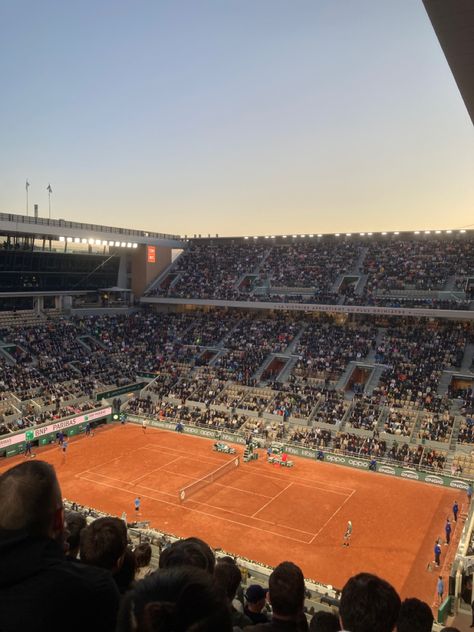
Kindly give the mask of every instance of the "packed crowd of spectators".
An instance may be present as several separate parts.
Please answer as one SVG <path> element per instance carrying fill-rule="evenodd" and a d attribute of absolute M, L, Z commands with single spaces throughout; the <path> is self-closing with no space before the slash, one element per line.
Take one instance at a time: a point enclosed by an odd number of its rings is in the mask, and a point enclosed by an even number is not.
<path fill-rule="evenodd" d="M 437 393 L 442 371 L 460 367 L 467 343 L 472 342 L 472 333 L 466 324 L 359 318 L 346 324 L 337 324 L 327 316 L 279 314 L 259 315 L 221 310 L 207 313 L 198 310 L 174 314 L 141 311 L 128 316 L 111 315 L 42 321 L 5 327 L 0 332 L 9 355 L 0 357 L 0 433 L 6 433 L 67 415 L 72 410 L 80 410 L 85 398 L 88 406 L 93 407 L 94 396 L 98 391 L 136 381 L 142 371 L 152 380 L 142 401 L 131 404 L 131 409 L 141 414 L 166 416 L 167 412 L 183 421 L 233 429 L 246 425 L 245 415 L 258 415 L 258 435 L 287 436 L 279 421 L 268 421 L 272 416 L 279 417 L 282 423 L 301 419 L 314 428 L 328 424 L 342 430 L 378 431 L 410 438 L 418 414 L 417 438 L 447 443 L 454 428 L 453 399 L 462 404 L 461 412 L 469 418 L 473 400 L 472 387 L 452 388 L 441 398 Z M 371 396 L 362 394 L 363 386 L 356 390 L 352 404 L 342 391 L 334 389 L 335 381 L 351 360 L 374 362 L 386 366 Z M 271 353 L 296 363 L 287 369 L 287 381 L 258 382 Z M 458 442 L 469 441 L 470 429 L 467 423 L 460 428 Z M 191 405 L 194 400 L 210 411 L 203 415 L 201 407 Z M 207 355 L 207 342 L 217 351 Z M 216 416 L 215 407 L 220 407 L 222 416 Z"/>
<path fill-rule="evenodd" d="M 402 400 L 408 404 L 427 406 L 431 403 L 436 403 L 436 395 L 442 370 L 453 369 L 460 366 L 463 358 L 465 346 L 470 334 L 469 326 L 459 323 L 440 325 L 434 323 L 430 326 L 419 324 L 402 323 L 387 328 L 382 341 L 377 346 L 375 358 L 377 362 L 389 365 L 380 378 L 377 394 L 393 401 Z"/>
<path fill-rule="evenodd" d="M 173 269 L 178 275 L 177 280 L 169 287 L 162 290 L 159 286 L 150 291 L 151 295 L 174 297 L 178 298 L 191 296 L 202 299 L 220 298 L 227 300 L 237 300 L 247 292 L 245 286 L 240 291 L 237 284 L 243 275 L 255 272 L 267 253 L 268 247 L 262 244 L 240 242 L 230 243 L 226 241 L 212 244 L 197 242 L 192 242 L 188 249 L 177 259 Z"/>
<path fill-rule="evenodd" d="M 353 407 L 352 406 L 346 419 L 346 423 L 354 428 L 372 431 L 376 428 L 380 413 L 380 402 L 379 398 L 373 398 L 369 396 L 354 397 Z"/>
<path fill-rule="evenodd" d="M 380 236 L 362 237 L 341 235 L 321 237 L 291 237 L 275 240 L 193 240 L 172 268 L 173 283 L 166 279 L 152 290 L 150 295 L 184 298 L 361 305 L 442 309 L 470 309 L 470 295 L 438 297 L 437 292 L 449 288 L 464 294 L 467 287 L 467 279 L 474 274 L 474 251 L 470 235 L 446 236 L 427 235 L 411 236 Z M 407 290 L 433 292 L 432 296 L 411 297 L 402 295 Z M 346 281 L 337 286 L 338 277 L 346 275 Z M 356 289 L 359 279 L 363 279 L 362 287 Z"/>
<path fill-rule="evenodd" d="M 342 242 L 314 240 L 301 240 L 286 244 L 273 246 L 260 269 L 260 277 L 263 281 L 267 280 L 271 287 L 287 287 L 314 288 L 319 292 L 328 293 L 339 274 L 351 270 L 361 253 L 360 246 L 348 240 Z"/>
<path fill-rule="evenodd" d="M 446 411 L 441 414 L 426 414 L 420 423 L 419 438 L 435 441 L 445 442 L 450 439 L 454 423 L 454 417 Z"/>
<path fill-rule="evenodd" d="M 403 411 L 390 407 L 387 413 L 387 416 L 384 422 L 384 432 L 395 435 L 406 437 L 410 437 L 416 420 L 416 413 L 407 411 Z"/>
<path fill-rule="evenodd" d="M 349 404 L 344 397 L 344 394 L 339 391 L 326 389 L 322 396 L 314 417 L 315 421 L 333 425 L 340 424 L 344 417 Z"/>
<path fill-rule="evenodd" d="M 430 236 L 429 240 L 422 238 L 409 240 L 405 240 L 402 248 L 399 240 L 372 242 L 363 263 L 364 274 L 368 274 L 367 291 L 380 290 L 412 289 L 421 290 L 442 290 L 450 276 L 461 274 L 465 270 L 472 272 L 474 268 L 474 251 L 470 240 Z"/>
<path fill-rule="evenodd" d="M 474 443 L 474 420 L 471 416 L 467 416 L 462 418 L 460 425 L 459 432 L 457 440 L 460 443 L 465 443 L 469 444 Z"/>

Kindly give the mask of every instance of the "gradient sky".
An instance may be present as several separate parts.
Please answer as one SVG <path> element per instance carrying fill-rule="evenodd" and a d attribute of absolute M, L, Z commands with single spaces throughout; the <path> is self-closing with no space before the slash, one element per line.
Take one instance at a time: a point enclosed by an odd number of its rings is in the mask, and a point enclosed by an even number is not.
<path fill-rule="evenodd" d="M 129 0 L 59 0 L 0 0 L 0 212 L 25 213 L 25 178 L 30 180 L 30 205 L 40 203 L 40 215 L 48 216 L 47 184 L 52 183 L 52 217 L 185 234 L 239 235 L 466 227 L 474 224 L 474 130 L 421 0 Z"/>

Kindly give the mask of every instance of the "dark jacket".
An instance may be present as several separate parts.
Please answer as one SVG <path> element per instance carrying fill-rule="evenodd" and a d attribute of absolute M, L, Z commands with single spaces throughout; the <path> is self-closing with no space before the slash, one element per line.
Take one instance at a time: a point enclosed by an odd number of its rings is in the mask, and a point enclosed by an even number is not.
<path fill-rule="evenodd" d="M 284 620 L 273 617 L 270 622 L 258 624 L 245 628 L 249 632 L 308 632 L 308 624 L 305 616 L 303 615 L 296 620 Z"/>
<path fill-rule="evenodd" d="M 60 545 L 51 539 L 31 537 L 22 531 L 0 531 L 0 628 L 1 632 L 102 632 L 113 632 L 119 603 L 119 593 L 109 571 L 66 560 Z"/>

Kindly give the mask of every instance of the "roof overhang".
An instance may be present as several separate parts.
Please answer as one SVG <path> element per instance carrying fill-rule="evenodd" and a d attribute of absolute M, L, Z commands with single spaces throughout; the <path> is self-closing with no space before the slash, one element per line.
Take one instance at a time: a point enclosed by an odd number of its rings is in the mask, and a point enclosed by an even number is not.
<path fill-rule="evenodd" d="M 465 104 L 472 121 L 474 124 L 474 0 L 423 0 L 423 2 L 448 63 Z"/>

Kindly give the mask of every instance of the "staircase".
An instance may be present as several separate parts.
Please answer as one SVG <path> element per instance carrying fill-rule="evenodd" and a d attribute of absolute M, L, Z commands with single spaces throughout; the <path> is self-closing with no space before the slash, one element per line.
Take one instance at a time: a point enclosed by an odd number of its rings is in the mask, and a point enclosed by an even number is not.
<path fill-rule="evenodd" d="M 474 353 L 474 344 L 471 343 L 466 345 L 463 358 L 461 365 L 461 369 L 465 369 L 470 370 L 472 365 Z"/>
<path fill-rule="evenodd" d="M 285 351 L 285 354 L 291 354 L 295 353 L 296 348 L 301 337 L 303 333 L 307 326 L 307 324 L 303 324 L 298 332 L 292 341 L 288 346 Z"/>
<path fill-rule="evenodd" d="M 453 376 L 453 372 L 443 371 L 441 378 L 439 382 L 437 392 L 438 396 L 443 397 L 447 392 Z"/>
<path fill-rule="evenodd" d="M 377 386 L 380 378 L 383 373 L 387 368 L 387 365 L 375 365 L 372 374 L 366 384 L 364 390 L 364 394 L 368 395 L 372 395 L 373 391 Z"/>
<path fill-rule="evenodd" d="M 383 340 L 386 332 L 386 328 L 380 328 L 378 331 L 376 338 L 375 345 L 375 349 L 371 349 L 368 354 L 366 360 L 367 361 L 375 361 L 376 351 L 377 353 L 377 348 L 379 347 Z"/>
<path fill-rule="evenodd" d="M 356 367 L 358 363 L 356 361 L 352 361 L 348 363 L 348 364 L 344 372 L 343 372 L 335 386 L 336 390 L 341 390 L 341 391 L 345 390 L 345 387 L 353 371 Z"/>
<path fill-rule="evenodd" d="M 359 281 L 356 287 L 354 292 L 356 296 L 362 296 L 363 293 L 367 282 L 368 276 L 367 274 L 361 274 Z"/>
<path fill-rule="evenodd" d="M 361 252 L 358 259 L 357 260 L 354 264 L 353 268 L 354 272 L 359 273 L 363 270 L 363 265 L 364 261 L 369 249 L 365 247 L 366 248 L 361 248 Z"/>
<path fill-rule="evenodd" d="M 154 279 L 151 282 L 145 289 L 143 293 L 145 295 L 152 290 L 161 283 L 166 276 L 170 273 L 177 262 L 183 255 L 187 250 L 183 250 L 169 265 Z M 180 273 L 169 286 L 172 287 L 177 281 L 180 277 Z"/>
<path fill-rule="evenodd" d="M 452 458 L 453 458 L 456 447 L 459 434 L 461 418 L 462 417 L 456 416 L 455 421 L 453 425 L 452 433 L 449 446 L 449 452 L 450 460 L 452 463 Z"/>
<path fill-rule="evenodd" d="M 281 383 L 287 382 L 292 371 L 298 360 L 298 357 L 294 355 L 290 356 L 286 365 L 278 375 L 276 380 Z"/>

